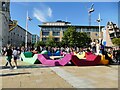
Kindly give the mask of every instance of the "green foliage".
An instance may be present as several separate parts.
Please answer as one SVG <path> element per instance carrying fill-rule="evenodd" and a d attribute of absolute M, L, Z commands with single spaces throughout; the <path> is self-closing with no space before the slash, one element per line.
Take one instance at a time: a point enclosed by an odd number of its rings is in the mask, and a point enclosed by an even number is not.
<path fill-rule="evenodd" d="M 65 45 L 72 47 L 76 46 L 79 47 L 86 47 L 90 44 L 91 40 L 89 36 L 88 38 L 88 35 L 86 33 L 78 32 L 77 32 L 75 27 L 69 27 L 64 33 L 63 37 L 63 41 Z"/>
<path fill-rule="evenodd" d="M 54 47 L 56 46 L 56 44 L 52 36 L 49 36 L 46 41 L 46 46 L 49 47 L 47 46 Z"/>
<path fill-rule="evenodd" d="M 42 41 L 37 41 L 39 42 L 35 43 L 34 47 L 35 45 L 35 47 L 40 46 L 45 46 L 45 43 Z"/>
<path fill-rule="evenodd" d="M 114 38 L 113 40 L 112 38 L 112 43 L 116 45 L 116 46 L 120 46 L 120 38 Z"/>

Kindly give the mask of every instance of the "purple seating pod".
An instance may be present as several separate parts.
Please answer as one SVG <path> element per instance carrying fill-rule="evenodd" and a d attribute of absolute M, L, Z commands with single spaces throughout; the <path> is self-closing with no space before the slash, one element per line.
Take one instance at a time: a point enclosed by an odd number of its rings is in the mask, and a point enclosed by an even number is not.
<path fill-rule="evenodd" d="M 43 54 L 39 54 L 38 56 L 38 60 L 44 65 L 53 66 L 63 66 L 67 64 L 69 61 L 70 63 L 71 57 L 71 56 L 72 55 L 68 54 L 63 58 L 56 60 L 49 59 L 51 58 L 47 55 Z"/>

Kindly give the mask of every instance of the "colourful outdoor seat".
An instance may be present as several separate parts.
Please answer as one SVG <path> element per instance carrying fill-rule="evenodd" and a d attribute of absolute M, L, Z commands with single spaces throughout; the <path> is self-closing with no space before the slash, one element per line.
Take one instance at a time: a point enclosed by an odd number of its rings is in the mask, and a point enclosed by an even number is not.
<path fill-rule="evenodd" d="M 40 63 L 37 58 L 38 58 L 38 54 L 34 54 L 34 56 L 33 57 L 29 57 L 29 58 L 24 55 L 26 54 L 22 53 L 21 52 L 21 57 L 23 61 L 28 63 L 33 64 Z"/>
<path fill-rule="evenodd" d="M 68 54 L 64 57 L 60 59 L 54 60 L 51 59 L 48 55 L 44 54 L 40 54 L 38 55 L 38 59 L 43 65 L 52 66 L 63 66 L 67 64 L 69 61 L 70 63 L 71 57 L 71 56 L 72 55 Z"/>
<path fill-rule="evenodd" d="M 52 54 L 49 50 L 48 52 L 48 56 L 60 56 L 61 54 L 61 52 L 60 51 L 56 51 L 56 52 Z"/>
<path fill-rule="evenodd" d="M 48 51 L 47 50 L 43 50 L 40 54 L 48 54 Z"/>
<path fill-rule="evenodd" d="M 98 65 L 101 59 L 101 56 L 97 56 L 92 54 L 93 55 L 86 55 L 86 59 L 79 59 L 76 55 L 72 55 L 72 62 L 77 66 L 93 66 Z"/>
<path fill-rule="evenodd" d="M 26 58 L 28 58 L 33 57 L 33 53 L 31 52 L 25 52 L 23 53 Z"/>
<path fill-rule="evenodd" d="M 83 52 L 83 54 L 76 53 L 78 54 L 74 53 L 74 55 L 75 55 L 80 59 L 85 58 L 85 52 Z"/>
<path fill-rule="evenodd" d="M 61 52 L 60 51 L 55 51 L 57 52 L 52 55 L 56 56 L 60 56 Z"/>
<path fill-rule="evenodd" d="M 101 64 L 108 65 L 109 64 L 109 60 L 105 59 L 105 55 L 101 55 L 100 65 Z"/>

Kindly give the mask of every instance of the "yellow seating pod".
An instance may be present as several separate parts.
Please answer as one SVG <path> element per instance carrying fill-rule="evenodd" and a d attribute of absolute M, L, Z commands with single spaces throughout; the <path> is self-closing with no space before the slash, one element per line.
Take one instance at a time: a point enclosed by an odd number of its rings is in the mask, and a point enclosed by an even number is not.
<path fill-rule="evenodd" d="M 84 54 L 75 53 L 74 51 L 74 55 L 75 55 L 80 59 L 85 58 L 85 52 L 82 53 Z"/>
<path fill-rule="evenodd" d="M 112 54 L 108 54 L 109 57 L 112 58 Z"/>
<path fill-rule="evenodd" d="M 100 54 L 101 56 L 100 64 L 106 65 L 109 64 L 109 60 L 105 59 L 105 55 Z"/>

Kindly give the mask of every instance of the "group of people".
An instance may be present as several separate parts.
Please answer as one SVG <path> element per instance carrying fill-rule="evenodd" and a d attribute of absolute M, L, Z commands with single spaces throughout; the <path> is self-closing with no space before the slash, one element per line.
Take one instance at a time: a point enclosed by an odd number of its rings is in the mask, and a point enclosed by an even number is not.
<path fill-rule="evenodd" d="M 111 63 L 114 63 L 113 60 L 113 59 L 120 64 L 120 47 L 118 48 L 112 48 L 106 49 L 104 46 L 104 45 L 94 42 L 92 42 L 91 45 L 91 47 L 87 48 L 83 48 L 73 47 L 75 48 L 71 47 L 58 47 L 60 48 L 56 47 L 49 47 L 43 46 L 45 47 L 39 46 L 35 48 L 31 47 L 30 49 L 30 47 L 26 49 L 24 47 L 18 48 L 20 47 L 11 47 L 10 45 L 6 48 L 7 47 L 2 48 L 2 55 L 5 55 L 7 60 L 7 62 L 5 66 L 7 66 L 9 64 L 11 69 L 13 69 L 13 66 L 11 62 L 12 59 L 12 57 L 15 65 L 14 69 L 17 69 L 18 65 L 17 67 L 17 59 L 21 58 L 20 57 L 21 52 L 32 51 L 30 52 L 36 53 L 40 53 L 44 50 L 51 51 L 49 52 L 55 53 L 56 51 L 60 51 L 66 54 L 67 53 L 76 52 L 80 54 L 89 50 L 89 52 L 91 52 L 97 55 L 101 53 L 103 56 L 104 54 L 106 59 L 108 59 L 108 57 Z M 112 57 L 113 58 L 109 58 L 108 53 L 112 55 Z"/>
<path fill-rule="evenodd" d="M 12 58 L 13 58 L 15 66 L 14 69 L 17 69 L 17 59 L 19 59 L 21 51 L 20 50 L 18 46 L 18 48 L 16 47 L 11 48 L 10 44 L 8 47 L 7 45 L 7 49 L 5 46 L 2 50 L 2 55 L 5 55 L 7 60 L 6 64 L 4 65 L 7 66 L 8 66 L 8 63 L 10 65 L 10 69 L 13 69 L 13 66 L 11 62 Z"/>
<path fill-rule="evenodd" d="M 115 62 L 120 64 L 120 47 L 106 47 L 101 43 L 93 41 L 91 44 L 91 51 L 96 54 L 99 55 L 100 54 L 105 55 L 105 58 L 110 60 L 111 63 L 114 63 Z M 112 58 L 109 57 L 108 54 L 112 55 Z"/>

